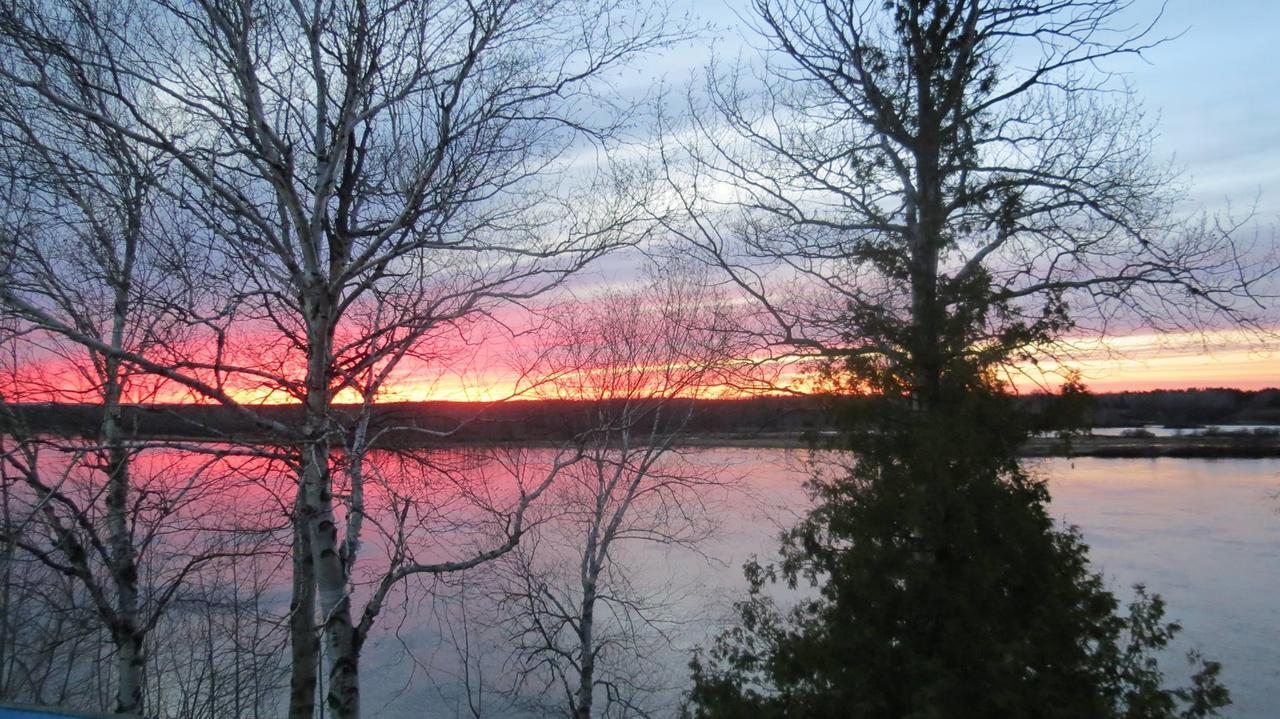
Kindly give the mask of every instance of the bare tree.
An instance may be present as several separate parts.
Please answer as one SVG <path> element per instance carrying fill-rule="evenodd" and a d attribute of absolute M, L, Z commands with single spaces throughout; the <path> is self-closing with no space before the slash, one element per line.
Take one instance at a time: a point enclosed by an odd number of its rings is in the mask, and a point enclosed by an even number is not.
<path fill-rule="evenodd" d="M 0 159 L 6 177 L 4 275 L 8 288 L 39 304 L 52 320 L 94 340 L 95 346 L 80 344 L 19 319 L 4 340 L 26 342 L 28 367 L 11 367 L 0 403 L 33 398 L 101 404 L 101 423 L 85 443 L 16 436 L 3 455 L 7 488 L 8 540 L 34 559 L 80 583 L 115 648 L 115 711 L 136 714 L 143 712 L 146 638 L 189 573 L 212 556 L 189 555 L 185 568 L 168 577 L 148 576 L 148 552 L 179 550 L 161 538 L 192 519 L 181 515 L 210 499 L 198 484 L 210 478 L 198 469 L 183 481 L 152 472 L 137 478 L 135 468 L 142 446 L 132 439 L 123 414 L 124 405 L 155 392 L 155 384 L 121 359 L 122 352 L 147 356 L 184 335 L 184 320 L 172 310 L 188 306 L 189 286 L 173 281 L 178 264 L 199 264 L 199 252 L 176 253 L 184 238 L 179 224 L 159 228 L 168 209 L 158 188 L 165 173 L 163 157 L 126 136 L 135 127 L 124 107 L 96 89 L 106 78 L 101 68 L 85 67 L 83 73 L 66 75 L 57 90 L 112 120 L 93 124 L 36 94 L 5 85 L 0 100 Z M 32 366 L 48 364 L 51 357 L 58 365 L 54 382 L 37 378 Z M 62 453 L 68 460 L 49 459 L 49 452 Z M 143 587 L 140 582 L 154 579 L 160 584 Z M 89 39 L 72 35 L 70 43 Z"/>
<path fill-rule="evenodd" d="M 278 602 L 270 598 L 280 589 L 288 560 L 279 550 L 252 557 L 236 558 L 207 567 L 187 582 L 154 634 L 148 653 L 156 665 L 148 685 L 148 704 L 159 714 L 190 719 L 216 719 L 220 717 L 275 717 L 285 709 L 284 692 L 289 676 L 286 632 L 279 631 L 284 621 Z"/>
<path fill-rule="evenodd" d="M 34 596 L 22 611 L 87 613 L 95 619 L 79 631 L 100 634 L 111 649 L 98 658 L 79 657 L 77 672 L 100 671 L 99 687 L 108 688 L 117 712 L 124 701 L 134 701 L 134 714 L 165 709 L 145 702 L 147 695 L 160 696 L 174 666 L 148 657 L 149 648 L 164 642 L 152 637 L 164 623 L 170 629 L 178 623 L 169 615 L 187 599 L 188 584 L 220 566 L 267 556 L 284 519 L 249 511 L 225 512 L 244 482 L 217 457 L 175 457 L 173 451 L 130 449 L 130 504 L 120 511 L 102 500 L 112 489 L 96 461 L 97 449 L 82 442 L 27 437 L 5 441 L 0 477 L 4 485 L 5 513 L 4 537 L 24 562 L 41 565 L 76 587 L 69 604 L 57 601 L 58 593 L 46 601 Z M 133 561 L 124 579 L 109 542 L 116 521 L 123 521 Z M 121 602 L 121 583 L 128 579 L 130 592 Z M 94 665 L 110 660 L 110 670 Z M 254 587 L 247 587 L 244 596 L 254 595 Z"/>
<path fill-rule="evenodd" d="M 696 140 L 688 143 L 689 175 L 671 175 L 673 189 L 690 220 L 677 231 L 762 308 L 768 335 L 781 351 L 852 358 L 878 372 L 889 389 L 930 403 L 941 369 L 955 358 L 995 353 L 1008 358 L 1039 350 L 1088 318 L 1104 331 L 1114 318 L 1161 327 L 1202 327 L 1257 318 L 1259 282 L 1275 269 L 1247 252 L 1234 228 L 1177 220 L 1176 175 L 1152 161 L 1151 126 L 1119 74 L 1123 62 L 1162 41 L 1149 26 L 1128 27 L 1130 1 L 1005 2 L 998 0 L 839 2 L 753 0 L 754 25 L 767 46 L 760 72 L 710 70 L 709 112 L 692 112 Z M 902 376 L 888 378 L 885 366 L 912 368 Z"/>
<path fill-rule="evenodd" d="M 710 81 L 715 120 L 698 123 L 701 146 L 692 147 L 692 178 L 672 184 L 689 217 L 681 234 L 761 308 L 770 336 L 782 350 L 819 356 L 838 390 L 865 395 L 843 437 L 852 465 L 808 484 L 815 507 L 785 538 L 781 563 L 746 565 L 750 596 L 735 607 L 739 618 L 694 665 L 690 715 L 896 716 L 1051 712 L 1123 716 L 1148 707 L 1154 713 L 1210 715 L 1228 700 L 1212 663 L 1200 664 L 1191 689 L 1166 689 L 1152 652 L 1164 646 L 1160 604 L 1140 596 L 1126 620 L 1089 566 L 1076 530 L 1055 528 L 1047 510 L 1048 490 L 1022 469 L 1017 451 L 1031 431 L 1006 394 L 1001 372 L 1063 337 L 1091 314 L 1105 331 L 1116 312 L 1161 327 L 1249 321 L 1259 282 L 1274 268 L 1253 265 L 1229 233 L 1173 221 L 1172 176 L 1151 163 L 1150 130 L 1114 69 L 1159 41 L 1147 27 L 1128 28 L 1126 0 L 753 0 L 753 11 L 768 50 L 758 91 L 742 73 Z M 767 584 L 809 581 L 821 590 L 786 611 L 764 592 Z M 1005 605 L 1013 585 L 1033 598 Z"/>
<path fill-rule="evenodd" d="M 691 401 L 715 391 L 737 372 L 742 353 L 722 327 L 723 307 L 706 285 L 670 274 L 653 288 L 628 294 L 612 293 L 587 299 L 560 319 L 561 345 L 549 354 L 552 366 L 568 368 L 546 392 L 558 398 L 574 400 L 583 425 L 590 426 L 584 460 L 567 469 L 543 507 L 531 538 L 500 564 L 501 587 L 498 614 L 516 663 L 516 690 L 544 695 L 540 708 L 574 717 L 647 715 L 662 685 L 664 669 L 654 655 L 670 638 L 661 627 L 679 624 L 671 615 L 671 585 L 657 587 L 629 578 L 628 551 L 645 542 L 692 550 L 716 527 L 712 505 L 731 482 L 726 468 L 707 466 L 679 445 L 695 406 Z"/>
<path fill-rule="evenodd" d="M 104 695 L 110 696 L 109 680 L 98 670 L 104 655 L 109 656 L 110 643 L 80 585 L 74 578 L 66 577 L 29 558 L 10 537 L 5 543 L 0 575 L 4 589 L 0 597 L 0 694 L 5 700 L 69 706 L 100 706 Z M 5 508 L 11 507 L 5 486 Z M 6 511 L 6 521 L 13 516 Z"/>
<path fill-rule="evenodd" d="M 328 671 L 328 705 L 337 717 L 359 716 L 358 660 L 363 628 L 352 619 L 351 580 L 358 537 L 341 537 L 331 465 L 333 438 L 342 430 L 331 403 L 371 368 L 392 366 L 436 327 L 543 293 L 610 248 L 636 240 L 645 232 L 642 183 L 626 168 L 592 172 L 591 154 L 608 149 L 628 119 L 628 107 L 597 93 L 621 64 L 672 39 L 661 10 L 620 1 L 443 3 L 364 1 L 331 5 L 239 0 L 160 1 L 108 6 L 86 0 L 8 2 L 0 26 L 7 59 L 0 74 L 10 92 L 33 97 L 163 158 L 183 180 L 168 188 L 227 274 L 196 281 L 227 290 L 219 313 L 192 321 L 206 339 L 203 355 L 189 341 L 172 347 L 173 362 L 114 346 L 58 318 L 38 296 L 6 285 L 1 299 L 25 319 L 236 410 L 300 452 L 295 528 L 292 717 L 310 717 L 316 682 L 311 617 L 319 616 Z M 260 415 L 238 399 L 249 386 L 301 402 L 304 420 L 293 426 Z M 376 327 L 362 329 L 348 318 L 369 306 L 393 308 Z M 588 169 L 582 193 L 566 198 L 561 176 L 572 167 Z M 390 574 L 395 581 L 430 567 L 410 565 Z M 125 109 L 124 117 L 101 111 L 102 97 Z M 64 91 L 72 82 L 88 86 L 87 94 Z"/>

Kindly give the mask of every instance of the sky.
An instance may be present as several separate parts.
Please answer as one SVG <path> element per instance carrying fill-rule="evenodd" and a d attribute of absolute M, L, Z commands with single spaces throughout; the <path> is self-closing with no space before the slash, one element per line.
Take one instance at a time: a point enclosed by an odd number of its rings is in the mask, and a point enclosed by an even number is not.
<path fill-rule="evenodd" d="M 1224 209 L 1228 201 L 1245 210 L 1257 199 L 1259 216 L 1274 222 L 1280 218 L 1280 63 L 1276 58 L 1280 3 L 1270 0 L 1133 0 L 1129 13 L 1135 23 L 1159 18 L 1154 33 L 1170 40 L 1120 67 L 1148 112 L 1156 118 L 1159 131 L 1156 153 L 1180 165 L 1191 184 L 1190 197 L 1197 206 L 1213 210 Z M 710 57 L 733 58 L 760 43 L 742 23 L 751 13 L 749 0 L 680 0 L 674 7 L 677 12 L 688 12 L 713 28 L 707 36 L 648 65 L 643 82 L 659 80 L 678 87 L 700 72 Z"/>
<path fill-rule="evenodd" d="M 1280 27 L 1280 3 L 1275 0 L 1134 0 L 1129 12 L 1135 23 L 1146 23 L 1158 17 L 1155 33 L 1170 40 L 1113 69 L 1121 71 L 1157 128 L 1155 160 L 1173 162 L 1187 186 L 1185 212 L 1251 221 L 1239 232 L 1242 240 L 1274 248 L 1276 227 L 1280 227 L 1280 71 L 1276 29 Z M 1087 383 L 1099 391 L 1214 386 L 1249 388 L 1280 386 L 1280 337 L 1248 337 L 1225 332 L 1193 336 L 1138 334 L 1095 347 L 1077 363 Z M 729 59 L 750 55 L 758 41 L 745 29 L 742 17 L 752 14 L 748 0 L 683 0 L 674 7 L 714 26 L 709 40 L 699 40 L 648 65 L 646 81 L 660 80 L 676 88 L 697 80 L 710 57 Z M 1272 306 L 1267 313 L 1274 319 L 1280 309 Z"/>
<path fill-rule="evenodd" d="M 1137 1 L 1134 11 L 1148 15 L 1164 12 L 1158 27 L 1164 34 L 1178 36 L 1147 53 L 1146 62 L 1135 62 L 1128 78 L 1147 110 L 1156 116 L 1159 133 L 1156 150 L 1181 168 L 1189 185 L 1188 208 L 1243 218 L 1253 211 L 1256 222 L 1244 230 L 1246 238 L 1274 246 L 1275 238 L 1270 228 L 1280 224 L 1280 63 L 1276 59 L 1276 28 L 1280 26 L 1280 3 L 1273 0 L 1228 0 L 1214 3 L 1201 0 Z M 1251 389 L 1280 385 L 1280 343 L 1273 339 L 1260 344 L 1234 336 L 1204 345 L 1191 338 L 1182 343 L 1140 334 L 1117 342 L 1129 357 L 1088 361 L 1083 371 L 1094 389 L 1150 389 L 1158 387 L 1231 386 Z"/>
<path fill-rule="evenodd" d="M 1136 23 L 1162 15 L 1155 32 L 1172 39 L 1119 68 L 1158 126 L 1156 156 L 1180 167 L 1188 189 L 1185 211 L 1242 217 L 1252 214 L 1252 223 L 1242 231 L 1264 244 L 1274 245 L 1273 227 L 1280 226 L 1280 62 L 1275 61 L 1276 28 L 1280 26 L 1280 0 L 1135 0 L 1130 11 Z M 1280 336 L 1263 338 L 1224 331 L 1203 335 L 1137 334 L 1113 337 L 1105 342 L 1087 341 L 1071 363 L 1095 391 L 1228 386 L 1251 389 L 1280 385 Z M 690 26 L 705 24 L 712 28 L 695 40 L 636 67 L 618 91 L 645 92 L 657 82 L 679 94 L 702 77 L 708 60 L 752 55 L 755 39 L 739 15 L 750 15 L 748 0 L 674 0 L 673 12 L 693 16 Z M 514 390 L 512 373 L 490 364 L 470 368 L 465 377 L 442 377 L 408 367 L 386 400 L 494 400 Z M 617 257 L 589 270 L 583 284 L 616 285 L 637 277 L 635 258 Z M 1019 386 L 1032 389 L 1053 383 L 1063 367 L 1050 362 L 1028 369 Z M 276 401 L 271 397 L 245 390 L 244 400 Z M 155 399 L 175 401 L 190 398 L 177 391 Z M 1280 307 L 1271 307 L 1269 314 L 1280 328 Z"/>
<path fill-rule="evenodd" d="M 1276 28 L 1280 26 L 1280 4 L 1269 0 L 1230 0 L 1222 3 L 1199 0 L 1172 0 L 1166 4 L 1160 27 L 1168 34 L 1181 34 L 1165 45 L 1149 51 L 1147 64 L 1135 63 L 1130 79 L 1148 109 L 1157 113 L 1161 131 L 1158 149 L 1183 167 L 1191 183 L 1191 199 L 1201 207 L 1222 209 L 1229 200 L 1238 210 L 1247 210 L 1256 199 L 1259 219 L 1275 222 L 1280 216 L 1280 86 L 1280 64 L 1276 60 Z M 1163 3 L 1144 0 L 1136 6 L 1157 13 Z"/>

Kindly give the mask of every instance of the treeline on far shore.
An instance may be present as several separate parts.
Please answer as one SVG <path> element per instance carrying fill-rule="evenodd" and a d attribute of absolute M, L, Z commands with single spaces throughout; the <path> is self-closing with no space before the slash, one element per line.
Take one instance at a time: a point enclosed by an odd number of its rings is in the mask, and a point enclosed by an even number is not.
<path fill-rule="evenodd" d="M 534 442 L 567 438 L 592 427 L 601 405 L 598 401 L 528 400 L 493 403 L 441 402 L 390 403 L 379 407 L 373 425 L 381 428 L 388 444 L 418 444 L 484 442 Z M 1092 394 L 1084 404 L 1084 426 L 1104 427 L 1156 425 L 1181 428 L 1238 424 L 1280 424 L 1280 388 L 1253 391 L 1223 388 Z M 839 428 L 830 407 L 834 399 L 823 396 L 768 396 L 740 399 L 690 399 L 667 403 L 663 411 L 690 436 L 731 436 L 744 437 L 836 432 Z M 249 441 L 263 432 L 241 414 L 217 405 L 182 405 L 150 404 L 128 406 L 123 422 L 134 436 Z M 16 421 L 24 431 L 74 436 L 92 434 L 101 422 L 100 406 L 84 404 L 33 403 L 9 406 L 9 413 L 0 417 L 0 428 L 11 432 Z M 293 405 L 261 406 L 259 413 L 267 421 L 291 421 L 301 410 Z M 1027 394 L 1020 399 L 1033 414 L 1050 409 L 1057 400 L 1055 395 Z M 843 398 L 839 401 L 857 403 L 856 399 Z"/>

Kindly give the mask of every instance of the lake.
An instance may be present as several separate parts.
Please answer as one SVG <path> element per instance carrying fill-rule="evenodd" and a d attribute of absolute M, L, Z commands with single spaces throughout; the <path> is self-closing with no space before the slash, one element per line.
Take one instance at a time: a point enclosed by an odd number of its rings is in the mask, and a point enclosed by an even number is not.
<path fill-rule="evenodd" d="M 1032 469 L 1050 480 L 1053 516 L 1080 527 L 1095 565 L 1123 601 L 1131 596 L 1130 586 L 1141 582 L 1168 601 L 1168 619 L 1181 621 L 1185 629 L 1161 664 L 1170 677 L 1185 680 L 1184 652 L 1191 647 L 1224 664 L 1223 679 L 1235 699 L 1225 716 L 1252 719 L 1272 718 L 1280 689 L 1280 536 L 1280 459 L 1143 459 L 1053 458 L 1033 461 Z M 732 468 L 743 480 L 743 492 L 714 498 L 721 522 L 717 534 L 699 545 L 705 556 L 660 545 L 632 546 L 617 554 L 633 584 L 677 591 L 667 610 L 692 619 L 665 627 L 672 642 L 649 650 L 652 666 L 666 670 L 666 685 L 653 688 L 654 702 L 674 704 L 683 680 L 690 647 L 705 640 L 728 614 L 733 601 L 745 593 L 740 564 L 754 554 L 767 558 L 776 552 L 778 533 L 801 514 L 807 502 L 801 484 L 808 475 L 809 453 L 800 449 L 701 449 L 699 461 Z M 448 631 L 413 622 L 413 617 L 450 615 L 440 598 L 450 590 L 436 585 L 436 599 L 415 604 L 394 631 L 382 634 L 366 658 L 366 705 L 387 717 L 454 716 L 448 707 L 459 701 L 459 683 L 477 682 L 483 661 L 466 673 L 447 644 L 456 644 L 459 619 L 450 619 Z M 518 707 L 491 703 L 485 716 L 517 715 Z M 479 651 L 485 642 L 478 637 L 470 651 Z"/>
<path fill-rule="evenodd" d="M 1161 666 L 1179 684 L 1187 675 L 1183 654 L 1193 648 L 1224 664 L 1223 679 L 1235 701 L 1225 716 L 1252 719 L 1273 717 L 1280 679 L 1280 459 L 1154 459 L 1051 458 L 1028 460 L 1031 470 L 1049 480 L 1054 517 L 1080 527 L 1096 568 L 1123 601 L 1137 582 L 1168 600 L 1168 616 L 1186 627 Z M 656 716 L 672 713 L 687 682 L 689 653 L 721 628 L 746 588 L 740 565 L 754 554 L 766 560 L 776 555 L 779 534 L 804 514 L 808 501 L 802 485 L 820 456 L 804 450 L 724 448 L 683 450 L 684 469 L 696 475 L 718 470 L 728 485 L 699 486 L 694 507 L 669 506 L 649 519 L 669 523 L 675 509 L 711 521 L 715 530 L 690 546 L 637 539 L 616 544 L 611 554 L 616 570 L 610 580 L 646 606 L 645 619 L 634 627 L 642 652 L 617 651 L 600 664 L 624 675 Z M 532 676 L 516 698 L 498 691 L 512 687 L 511 653 L 521 629 L 511 616 L 494 610 L 509 554 L 502 562 L 460 574 L 412 579 L 392 596 L 361 656 L 365 713 L 389 719 L 457 716 L 534 717 L 549 713 L 536 699 L 563 697 L 563 687 Z M 370 457 L 370 510 L 355 600 L 358 609 L 384 566 L 395 527 L 385 521 L 386 501 L 413 499 L 410 541 L 419 561 L 436 561 L 464 556 L 495 543 L 493 515 L 476 507 L 507 507 L 515 481 L 532 481 L 551 456 L 549 450 L 498 450 L 488 453 L 447 451 L 409 457 Z M 190 531 L 223 531 L 223 524 L 280 526 L 293 482 L 288 474 L 259 460 L 226 459 L 191 484 L 202 458 L 159 449 L 138 462 L 135 474 L 158 496 L 179 489 L 192 503 L 178 516 L 184 529 L 163 540 L 184 547 Z M 227 592 L 244 586 L 246 573 L 202 577 L 195 601 L 178 605 L 158 636 L 157 661 L 167 667 L 200 667 L 205 655 L 220 650 L 229 661 L 240 661 L 242 633 L 269 633 L 287 607 L 287 562 L 280 552 L 244 566 L 262 589 L 262 620 L 206 615 L 203 596 L 228 601 Z M 536 516 L 541 523 L 531 536 L 544 578 L 571 588 L 579 570 L 574 536 L 556 530 L 563 525 L 567 498 L 549 492 Z M 206 679 L 175 676 L 161 703 L 172 706 Z M 282 701 L 286 692 L 266 686 L 267 705 Z M 211 702 L 200 716 L 221 717 L 228 710 Z M 284 658 L 268 653 L 261 666 L 271 671 Z M 279 651 L 278 633 L 264 640 Z M 243 676 L 268 676 L 250 667 Z"/>

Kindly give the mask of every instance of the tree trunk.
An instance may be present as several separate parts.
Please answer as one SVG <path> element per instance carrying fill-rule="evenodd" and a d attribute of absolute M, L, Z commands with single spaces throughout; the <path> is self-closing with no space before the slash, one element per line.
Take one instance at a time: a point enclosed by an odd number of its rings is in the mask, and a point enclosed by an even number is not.
<path fill-rule="evenodd" d="M 315 581 L 312 551 L 308 526 L 302 514 L 302 493 L 295 499 L 293 555 L 292 596 L 290 607 L 290 635 L 291 663 L 289 719 L 313 719 L 315 712 L 319 649 L 315 631 Z"/>
<path fill-rule="evenodd" d="M 122 390 L 119 379 L 119 360 L 107 358 L 106 363 L 107 384 L 104 395 L 104 417 L 102 427 L 102 437 L 106 455 L 105 469 L 107 486 L 106 503 L 110 550 L 110 571 L 116 592 L 115 615 L 110 626 L 117 657 L 116 713 L 142 714 L 144 651 L 139 611 L 138 569 L 130 529 L 130 459 L 124 446 L 120 423 L 120 403 Z"/>
<path fill-rule="evenodd" d="M 596 525 L 592 526 L 582 563 L 582 604 L 577 631 L 577 645 L 581 654 L 579 672 L 577 679 L 577 698 L 573 707 L 573 719 L 591 719 L 591 704 L 595 691 L 595 607 L 596 591 L 600 578 L 600 566 L 596 559 L 596 545 L 599 541 L 597 536 L 603 505 L 599 498 L 596 502 Z"/>
<path fill-rule="evenodd" d="M 307 289 L 304 305 L 308 327 L 308 350 L 305 434 L 300 491 L 303 503 L 301 519 L 306 523 L 311 544 L 317 601 L 319 607 L 328 671 L 328 688 L 326 704 L 334 719 L 355 719 L 359 718 L 358 644 L 352 623 L 347 569 L 343 564 L 333 506 L 328 415 L 330 400 L 330 351 L 335 308 L 326 288 L 320 285 Z"/>
<path fill-rule="evenodd" d="M 938 282 L 938 239 L 928 224 L 920 222 L 916 229 L 915 247 L 912 253 L 912 269 L 911 284 L 912 300 L 910 333 L 911 391 L 915 410 L 926 411 L 935 408 L 940 399 L 942 367 L 940 348 Z"/>
<path fill-rule="evenodd" d="M 127 628 L 121 627 L 113 636 L 117 654 L 117 668 L 118 676 L 116 713 L 142 716 L 143 711 L 143 672 L 145 657 L 143 644 L 144 638 L 143 634 L 132 627 Z"/>
<path fill-rule="evenodd" d="M 910 247 L 912 304 L 911 311 L 911 390 L 916 410 L 933 410 L 940 401 L 943 368 L 942 323 L 944 313 L 939 298 L 939 259 L 944 240 L 945 214 L 938 137 L 937 121 L 927 83 L 923 83 L 917 98 L 917 110 L 921 126 L 913 152 L 915 160 L 914 217 Z"/>
<path fill-rule="evenodd" d="M 583 584 L 583 595 L 579 628 L 580 660 L 580 673 L 574 712 L 575 719 L 590 719 L 592 711 L 594 684 L 594 608 L 597 597 L 597 585 L 598 570 L 592 565 L 590 574 Z"/>

